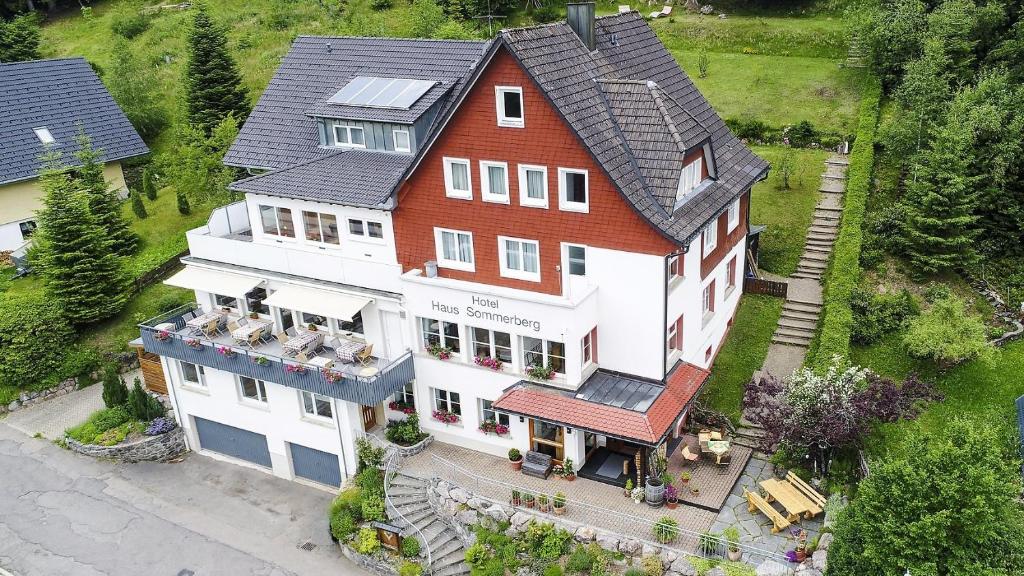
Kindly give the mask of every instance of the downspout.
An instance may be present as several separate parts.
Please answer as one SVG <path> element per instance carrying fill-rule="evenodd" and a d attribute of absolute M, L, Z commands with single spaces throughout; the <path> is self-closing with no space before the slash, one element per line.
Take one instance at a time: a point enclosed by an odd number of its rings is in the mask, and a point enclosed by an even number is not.
<path fill-rule="evenodd" d="M 667 314 L 669 293 L 669 279 L 668 264 L 671 259 L 675 257 L 681 257 L 688 252 L 688 244 L 683 246 L 683 250 L 674 252 L 664 256 L 663 267 L 663 280 L 662 284 L 663 288 L 663 319 L 662 326 L 663 330 L 662 347 L 662 366 L 665 373 L 663 381 L 667 378 L 667 361 L 668 351 L 667 346 L 668 318 Z M 683 262 L 678 263 L 681 267 Z"/>

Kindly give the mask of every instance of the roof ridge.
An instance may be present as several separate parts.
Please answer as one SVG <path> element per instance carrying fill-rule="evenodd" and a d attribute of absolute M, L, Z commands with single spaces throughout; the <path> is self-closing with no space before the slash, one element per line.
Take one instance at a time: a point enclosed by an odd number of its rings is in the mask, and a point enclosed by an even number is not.
<path fill-rule="evenodd" d="M 353 40 L 375 40 L 395 42 L 396 41 L 404 41 L 422 43 L 453 43 L 476 44 L 486 44 L 490 40 L 476 39 L 449 39 L 427 38 L 415 38 L 384 36 L 370 36 L 348 35 L 335 36 L 323 35 L 307 35 L 304 34 L 296 36 L 296 41 L 300 39 L 319 39 L 342 40 L 352 39 Z"/>
<path fill-rule="evenodd" d="M 691 112 L 678 101 L 672 94 L 667 91 L 661 90 L 665 95 L 670 100 L 700 126 L 706 131 L 710 133 L 712 132 L 706 125 Z"/>
<path fill-rule="evenodd" d="M 10 67 L 30 65 L 31 64 L 48 62 L 71 61 L 80 60 L 86 63 L 88 63 L 84 56 L 79 55 L 77 56 L 71 56 L 47 58 L 43 58 L 31 60 L 20 61 L 0 63 L 0 67 L 10 66 Z"/>
<path fill-rule="evenodd" d="M 650 91 L 657 107 L 667 125 L 669 133 L 679 149 L 680 153 L 686 155 L 686 147 L 676 125 L 668 111 L 663 99 L 659 94 L 664 93 L 655 81 L 647 81 L 647 87 Z"/>

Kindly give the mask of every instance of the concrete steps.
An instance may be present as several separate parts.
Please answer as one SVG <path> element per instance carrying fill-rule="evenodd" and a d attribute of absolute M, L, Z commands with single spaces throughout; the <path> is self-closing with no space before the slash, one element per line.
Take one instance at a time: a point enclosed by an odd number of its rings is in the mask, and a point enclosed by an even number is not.
<path fill-rule="evenodd" d="M 391 523 L 403 528 L 409 528 L 408 532 L 420 540 L 424 560 L 428 547 L 431 554 L 431 565 L 426 570 L 435 576 L 463 576 L 471 573 L 464 561 L 465 549 L 456 532 L 449 526 L 445 524 L 429 504 L 427 492 L 429 485 L 427 481 L 398 473 L 393 478 L 388 488 L 387 514 Z"/>

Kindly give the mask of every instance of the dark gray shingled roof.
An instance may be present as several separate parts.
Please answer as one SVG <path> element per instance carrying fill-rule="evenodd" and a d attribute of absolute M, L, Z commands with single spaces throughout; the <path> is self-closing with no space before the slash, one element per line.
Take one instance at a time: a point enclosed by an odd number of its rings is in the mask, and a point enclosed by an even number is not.
<path fill-rule="evenodd" d="M 224 159 L 225 164 L 247 168 L 280 169 L 328 155 L 335 151 L 320 148 L 316 125 L 307 114 L 315 112 L 354 76 L 370 76 L 432 79 L 446 82 L 430 92 L 455 88 L 445 93 L 451 94 L 459 91 L 460 83 L 483 55 L 490 42 L 384 38 L 299 36 L 293 44 Z M 385 120 L 379 113 L 374 118 Z M 419 101 L 412 109 L 418 109 Z"/>
<path fill-rule="evenodd" d="M 87 62 L 81 57 L 0 64 L 0 184 L 35 178 L 41 166 L 40 157 L 46 150 L 34 132 L 34 128 L 46 126 L 56 140 L 52 147 L 61 153 L 63 163 L 75 165 L 74 153 L 79 149 L 76 139 L 81 129 L 91 138 L 92 146 L 101 151 L 104 160 L 111 161 L 147 154 L 149 150 Z"/>
<path fill-rule="evenodd" d="M 397 184 L 413 159 L 412 155 L 362 150 L 339 151 L 281 170 L 240 180 L 231 184 L 230 189 L 237 191 L 350 205 L 377 207 L 387 204 L 391 191 Z"/>

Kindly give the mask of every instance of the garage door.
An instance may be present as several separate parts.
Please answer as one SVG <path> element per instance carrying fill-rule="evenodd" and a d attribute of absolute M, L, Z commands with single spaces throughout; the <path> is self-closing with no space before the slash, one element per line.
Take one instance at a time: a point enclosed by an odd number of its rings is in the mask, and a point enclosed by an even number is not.
<path fill-rule="evenodd" d="M 195 421 L 201 448 L 247 461 L 268 468 L 272 467 L 266 436 L 257 433 L 201 418 L 195 417 Z"/>
<path fill-rule="evenodd" d="M 297 476 L 320 483 L 335 486 L 340 486 L 341 480 L 338 457 L 334 454 L 314 449 L 297 444 L 289 444 L 291 453 L 294 473 Z"/>

